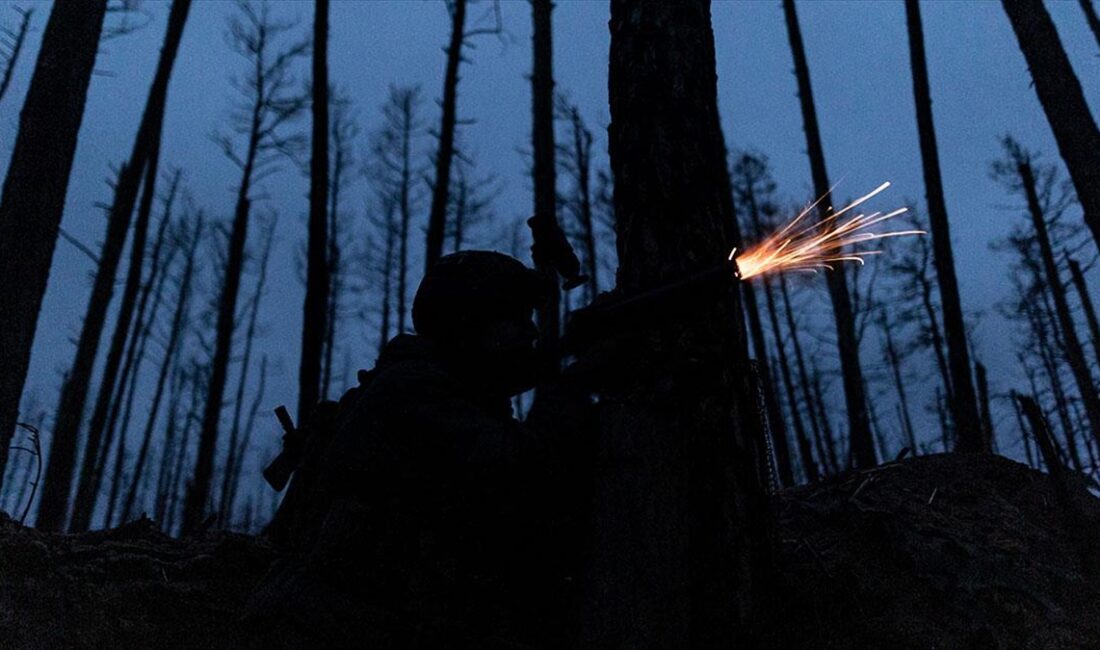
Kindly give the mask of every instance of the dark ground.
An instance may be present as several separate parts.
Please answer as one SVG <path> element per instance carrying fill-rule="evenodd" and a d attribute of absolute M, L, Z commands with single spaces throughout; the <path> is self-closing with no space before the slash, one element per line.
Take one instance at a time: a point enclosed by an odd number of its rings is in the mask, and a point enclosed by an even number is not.
<path fill-rule="evenodd" d="M 785 592 L 771 611 L 782 624 L 772 646 L 817 648 L 1100 648 L 1100 579 L 1084 570 L 1082 550 L 1100 558 L 1100 501 L 1077 487 L 1070 498 L 1081 514 L 1072 526 L 1048 477 L 1001 457 L 937 455 L 886 465 L 868 472 L 845 474 L 820 484 L 787 490 L 778 497 Z M 50 535 L 27 529 L 0 515 L 0 645 L 6 648 L 105 647 L 240 647 L 234 619 L 251 585 L 260 577 L 274 553 L 264 541 L 246 536 L 219 532 L 181 541 L 163 536 L 147 519 L 110 531 L 71 535 Z"/>

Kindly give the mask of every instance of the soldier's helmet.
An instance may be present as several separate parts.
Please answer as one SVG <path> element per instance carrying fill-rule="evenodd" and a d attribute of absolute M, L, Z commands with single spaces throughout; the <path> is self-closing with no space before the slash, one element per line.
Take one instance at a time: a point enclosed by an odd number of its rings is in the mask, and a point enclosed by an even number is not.
<path fill-rule="evenodd" d="M 434 263 L 422 281 L 415 295 L 412 311 L 413 326 L 419 335 L 438 338 L 449 338 L 468 334 L 481 325 L 503 318 L 529 317 L 531 312 L 548 298 L 549 287 L 541 275 L 510 256 L 491 251 L 469 250 L 443 256 Z"/>

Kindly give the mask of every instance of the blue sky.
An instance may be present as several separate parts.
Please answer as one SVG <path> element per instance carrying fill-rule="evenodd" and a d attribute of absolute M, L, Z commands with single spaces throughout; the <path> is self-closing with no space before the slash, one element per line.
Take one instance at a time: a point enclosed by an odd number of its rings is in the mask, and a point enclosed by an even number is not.
<path fill-rule="evenodd" d="M 973 338 L 997 392 L 1022 385 L 1003 322 L 991 309 L 1008 292 L 1007 259 L 988 250 L 988 242 L 1005 234 L 1018 215 L 997 206 L 1012 202 L 988 175 L 989 162 L 1000 155 L 998 136 L 1008 131 L 1057 162 L 1055 146 L 1006 16 L 998 2 L 924 2 L 922 8 L 942 167 L 964 307 L 978 322 Z M 904 8 L 900 1 L 803 2 L 799 7 L 830 175 L 840 196 L 857 196 L 889 179 L 894 185 L 875 207 L 890 208 L 912 198 L 922 210 L 924 192 L 914 115 Z M 728 146 L 761 150 L 770 156 L 781 196 L 796 202 L 808 199 L 811 186 L 789 48 L 778 1 L 715 2 L 712 9 L 719 79 L 719 103 Z M 449 20 L 442 0 L 336 0 L 333 4 L 329 77 L 352 97 L 365 132 L 377 127 L 388 84 L 421 84 L 427 122 L 437 121 Z M 225 45 L 225 24 L 235 5 L 221 0 L 198 0 L 192 8 L 170 89 L 161 168 L 181 167 L 190 193 L 211 218 L 229 218 L 237 174 L 206 135 L 224 124 L 234 95 L 227 80 L 244 62 Z M 501 7 L 507 38 L 480 37 L 461 72 L 459 116 L 477 120 L 462 131 L 481 173 L 494 173 L 504 184 L 495 211 L 507 223 L 531 211 L 532 200 L 519 148 L 527 146 L 529 124 L 530 12 L 526 1 L 504 0 Z M 151 25 L 137 33 L 105 43 L 96 63 L 62 227 L 95 248 L 106 221 L 94 203 L 110 201 L 105 180 L 129 150 L 158 55 L 168 4 L 146 0 Z M 269 384 L 269 405 L 295 404 L 302 291 L 294 259 L 305 234 L 308 182 L 288 163 L 262 185 L 262 208 L 280 212 L 272 271 L 261 315 L 265 333 L 256 355 L 268 354 L 275 368 Z M 596 0 L 561 0 L 554 13 L 554 65 L 558 89 L 568 92 L 595 130 L 599 149 L 606 147 L 608 3 Z M 48 405 L 54 402 L 61 371 L 69 364 L 90 284 L 91 262 L 68 243 L 59 240 L 26 387 Z M 1093 109 L 1100 103 L 1100 52 L 1076 1 L 1047 3 Z M 0 22 L 14 24 L 14 6 L 36 5 L 34 29 L 7 97 L 0 104 L 0 174 L 5 168 L 49 3 L 0 2 Z M 370 367 L 374 343 L 359 336 L 362 325 L 352 324 L 340 336 L 354 367 Z M 800 316 L 819 320 L 829 309 L 819 282 L 810 278 L 798 301 Z M 301 18 L 300 33 L 306 34 L 312 15 L 311 3 L 281 0 L 274 5 L 280 15 Z M 346 208 L 360 215 L 368 187 L 359 181 L 348 191 Z M 822 338 L 809 346 L 828 364 L 836 355 L 825 328 Z M 276 440 L 274 418 L 259 433 L 258 453 Z M 481 20 L 490 5 L 484 2 L 472 6 L 470 20 Z M 878 364 L 877 346 L 863 352 L 868 366 Z M 996 417 L 1006 428 L 1012 418 L 1003 407 Z"/>

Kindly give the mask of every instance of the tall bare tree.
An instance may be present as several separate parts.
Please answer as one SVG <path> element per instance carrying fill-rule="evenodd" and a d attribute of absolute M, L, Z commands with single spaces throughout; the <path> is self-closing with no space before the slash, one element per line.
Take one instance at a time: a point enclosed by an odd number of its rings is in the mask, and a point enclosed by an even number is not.
<path fill-rule="evenodd" d="M 0 383 L 0 476 L 6 469 L 9 445 L 13 437 L 41 304 L 45 292 L 88 89 L 106 9 L 106 0 L 93 0 L 79 3 L 58 3 L 52 7 L 20 118 L 18 129 L 0 198 L 0 298 L 5 306 L 0 312 Z"/>
<path fill-rule="evenodd" d="M 584 616 L 582 643 L 587 647 L 611 646 L 640 648 L 752 646 L 748 629 L 760 591 L 768 583 L 767 514 L 760 460 L 763 441 L 749 377 L 747 354 L 736 291 L 713 296 L 698 317 L 642 329 L 631 353 L 638 366 L 628 387 L 615 388 L 603 408 L 598 446 L 591 589 Z M 726 259 L 733 242 L 733 203 L 717 106 L 714 42 L 708 1 L 612 0 L 609 90 L 611 120 L 609 136 L 619 256 L 618 290 L 628 296 L 702 271 Z"/>
<path fill-rule="evenodd" d="M 224 153 L 241 171 L 234 214 L 229 233 L 225 270 L 219 295 L 215 342 L 199 436 L 199 444 L 193 477 L 189 484 L 184 505 L 183 530 L 190 531 L 201 525 L 210 507 L 209 500 L 225 388 L 236 320 L 236 308 L 241 280 L 252 200 L 251 193 L 254 181 L 270 173 L 283 155 L 301 145 L 301 137 L 285 133 L 288 124 L 302 112 L 307 104 L 307 98 L 299 92 L 292 74 L 294 62 L 308 51 L 309 41 L 292 43 L 285 48 L 277 49 L 279 40 L 294 27 L 293 23 L 275 21 L 270 14 L 270 5 L 242 4 L 239 14 L 230 20 L 230 43 L 247 61 L 249 71 L 245 81 L 239 86 L 245 100 L 233 115 L 233 133 L 244 138 L 244 152 L 240 155 L 229 134 L 218 137 Z"/>
<path fill-rule="evenodd" d="M 414 212 L 418 209 L 421 197 L 414 182 L 419 170 L 414 161 L 417 151 L 417 139 L 424 127 L 419 114 L 421 101 L 419 86 L 391 86 L 387 100 L 383 107 L 383 126 L 372 135 L 367 173 L 376 185 L 375 193 L 382 207 L 389 206 L 396 210 L 392 243 L 396 248 L 394 291 L 397 333 L 406 332 L 409 314 L 408 299 L 409 246 Z M 388 209 L 382 209 L 389 230 Z M 383 319 L 384 327 L 389 325 L 388 319 Z M 386 264 L 386 272 L 390 273 L 390 265 Z"/>
<path fill-rule="evenodd" d="M 1097 314 L 1086 284 L 1085 278 L 1079 263 L 1070 257 L 1068 253 L 1064 253 L 1074 286 L 1086 318 L 1086 322 L 1089 329 L 1091 342 L 1097 363 L 1097 369 L 1100 370 L 1100 321 L 1098 321 Z"/>
<path fill-rule="evenodd" d="M 85 531 L 90 524 L 108 452 L 111 446 L 119 414 L 128 383 L 132 379 L 143 320 L 153 286 L 156 280 L 166 239 L 165 234 L 172 219 L 171 215 L 181 177 L 177 171 L 171 181 L 164 200 L 164 212 L 151 253 L 145 250 L 158 166 L 159 148 L 158 143 L 146 167 L 146 176 L 131 244 L 130 261 L 122 297 L 87 435 L 70 525 L 72 531 Z M 143 283 L 143 268 L 147 255 L 151 263 L 148 281 Z"/>
<path fill-rule="evenodd" d="M 1047 226 L 1047 219 L 1040 197 L 1032 161 L 1033 155 L 1024 149 L 1010 137 L 1005 137 L 1004 144 L 1007 156 L 1005 160 L 995 164 L 993 171 L 1008 183 L 1010 188 L 1024 195 L 1038 249 L 1045 285 L 1053 302 L 1054 310 L 1062 340 L 1062 351 L 1074 377 L 1094 440 L 1100 441 L 1100 394 L 1089 370 L 1069 307 L 1063 282 L 1060 276 Z"/>
<path fill-rule="evenodd" d="M 571 214 L 574 226 L 573 233 L 588 280 L 586 284 L 585 303 L 590 302 L 598 293 L 599 259 L 592 177 L 593 171 L 592 163 L 593 135 L 586 125 L 577 105 L 569 102 L 564 95 L 558 94 L 555 104 L 557 119 L 568 122 L 568 139 L 558 146 L 558 164 L 569 177 L 573 186 L 570 194 L 565 196 L 561 203 Z"/>
<path fill-rule="evenodd" d="M 836 271 L 828 270 L 825 275 L 834 315 L 850 437 L 851 462 L 858 467 L 869 467 L 876 464 L 874 442 L 868 419 L 867 406 L 853 310 L 844 271 L 840 269 Z M 793 57 L 813 182 L 818 201 L 818 219 L 826 219 L 832 207 L 831 188 L 826 169 L 807 61 L 797 16 L 794 0 L 783 0 L 787 28 Z"/>
<path fill-rule="evenodd" d="M 552 60 L 552 23 L 551 16 L 553 5 L 552 0 L 531 0 L 533 27 L 532 35 L 533 62 L 531 78 L 532 92 L 532 137 L 534 201 L 534 219 L 556 224 L 557 216 L 556 150 L 554 127 L 554 84 Z M 560 373 L 560 354 L 558 349 L 560 333 L 560 293 L 553 261 L 540 249 L 533 249 L 534 266 L 544 277 L 550 294 L 537 310 L 539 332 L 537 346 L 540 386 L 536 386 L 536 395 L 544 383 L 552 380 Z"/>
<path fill-rule="evenodd" d="M 457 116 L 457 88 L 459 80 L 459 68 L 463 59 L 463 51 L 468 39 L 481 34 L 500 34 L 502 30 L 498 3 L 494 0 L 495 26 L 484 28 L 467 28 L 467 18 L 468 0 L 445 0 L 451 19 L 451 33 L 448 46 L 441 106 L 442 110 L 439 129 L 437 133 L 438 143 L 434 159 L 435 170 L 432 185 L 432 195 L 426 235 L 425 269 L 429 268 L 443 253 L 446 229 L 446 218 L 452 178 L 452 166 L 456 153 L 455 143 L 457 127 L 460 121 Z"/>
<path fill-rule="evenodd" d="M 155 178 L 145 170 L 159 155 L 159 145 L 169 82 L 190 6 L 190 0 L 175 0 L 170 11 L 163 47 L 129 159 L 120 172 L 109 214 L 107 229 L 68 381 L 63 386 L 54 425 L 49 458 L 38 515 L 38 527 L 56 531 L 65 525 L 75 462 L 75 453 L 91 378 L 109 305 L 113 294 L 118 263 L 123 249 L 142 178 Z M 99 454 L 99 441 L 97 433 L 91 432 L 85 446 L 85 453 Z M 122 307 L 132 306 L 133 292 L 129 281 L 125 297 L 131 300 Z M 116 363 L 121 352 L 112 347 Z M 108 384 L 115 380 L 109 372 L 105 377 Z M 152 191 L 150 186 L 147 190 L 151 201 Z"/>
<path fill-rule="evenodd" d="M 329 308 L 330 279 L 328 214 L 329 170 L 329 92 L 327 55 L 329 1 L 315 0 L 312 63 L 312 130 L 311 145 L 307 274 L 303 313 L 302 343 L 300 356 L 298 417 L 301 423 L 309 416 L 320 395 L 322 359 Z"/>
<path fill-rule="evenodd" d="M 955 450 L 969 452 L 990 451 L 983 443 L 982 429 L 974 387 L 964 319 L 953 257 L 949 222 L 944 194 L 932 109 L 932 103 L 925 51 L 919 0 L 906 0 L 905 4 L 907 16 L 910 52 L 916 112 L 936 273 L 939 286 L 952 386 L 949 403 L 955 430 Z"/>
<path fill-rule="evenodd" d="M 1001 0 L 1030 70 L 1034 87 L 1048 119 L 1060 153 L 1074 185 L 1084 213 L 1084 221 L 1091 230 L 1096 243 L 1100 248 L 1100 132 L 1050 16 L 1041 0 Z"/>

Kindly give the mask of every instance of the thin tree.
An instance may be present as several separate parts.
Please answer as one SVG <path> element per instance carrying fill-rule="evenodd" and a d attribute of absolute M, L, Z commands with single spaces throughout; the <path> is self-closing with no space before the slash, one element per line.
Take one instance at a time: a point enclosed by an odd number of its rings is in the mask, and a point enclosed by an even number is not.
<path fill-rule="evenodd" d="M 137 495 L 139 485 L 144 474 L 146 460 L 148 456 L 163 396 L 171 370 L 177 366 L 178 358 L 182 350 L 181 342 L 183 337 L 191 293 L 190 289 L 199 237 L 191 237 L 184 254 L 184 264 L 179 277 L 177 294 L 162 360 L 155 384 L 154 392 L 141 443 L 122 511 L 122 522 L 129 521 Z M 195 228 L 197 234 L 202 228 L 201 217 Z"/>
<path fill-rule="evenodd" d="M 147 202 L 152 200 L 169 82 L 191 4 L 189 0 L 176 0 L 172 6 L 161 54 L 129 159 L 120 172 L 109 214 L 107 229 L 68 381 L 62 388 L 50 448 L 50 453 L 38 515 L 38 526 L 49 531 L 64 527 L 73 475 L 76 448 L 93 370 L 108 309 L 113 293 L 118 264 L 124 247 L 139 187 L 145 177 L 145 199 L 141 212 L 147 220 L 135 227 L 133 254 L 118 320 L 100 390 L 100 399 L 85 443 L 84 458 L 98 459 L 104 412 L 104 395 L 111 396 L 126 334 L 140 277 L 148 213 Z M 81 480 L 86 482 L 82 471 Z"/>
<path fill-rule="evenodd" d="M 782 486 L 789 486 L 795 483 L 786 423 L 780 408 L 778 383 L 767 350 L 767 345 L 762 324 L 762 307 L 759 303 L 755 284 L 749 283 L 742 286 L 742 297 L 744 301 L 744 310 L 752 337 L 755 358 L 764 394 L 763 398 L 768 421 L 778 477 Z M 763 235 L 758 212 L 759 208 L 756 196 L 758 192 L 773 193 L 775 185 L 773 180 L 765 175 L 764 156 L 745 153 L 737 157 L 731 168 L 731 177 L 734 196 L 734 210 L 740 209 L 737 214 L 745 214 L 749 224 L 749 230 L 754 240 L 759 240 Z M 740 249 L 745 247 L 740 227 L 735 215 L 734 225 L 734 246 Z"/>
<path fill-rule="evenodd" d="M 0 57 L 2 69 L 0 73 L 0 100 L 2 100 L 9 86 L 29 29 L 34 10 L 16 7 L 15 11 L 20 14 L 20 25 L 14 30 L 7 28 L 0 28 L 0 48 Z"/>
<path fill-rule="evenodd" d="M 228 451 L 222 475 L 221 497 L 219 501 L 218 520 L 223 526 L 228 524 L 233 511 L 231 497 L 234 478 L 243 459 L 238 453 L 242 428 L 241 418 L 245 401 L 245 394 L 251 361 L 253 347 L 257 333 L 257 327 L 261 301 L 264 294 L 271 252 L 274 240 L 274 232 L 276 220 L 272 218 L 263 238 L 262 251 L 259 258 L 258 275 L 254 292 L 248 306 L 248 319 L 244 334 L 244 349 L 241 361 L 241 369 L 233 405 L 233 412 L 228 443 Z"/>
<path fill-rule="evenodd" d="M 532 94 L 532 138 L 534 201 L 534 221 L 552 223 L 556 228 L 557 212 L 556 199 L 557 195 L 554 122 L 554 84 L 552 60 L 552 21 L 551 16 L 553 5 L 551 0 L 531 0 L 533 27 L 532 35 L 533 61 L 531 78 Z M 558 349 L 560 332 L 560 292 L 553 260 L 546 257 L 549 252 L 535 247 L 533 254 L 535 269 L 542 274 L 549 292 L 537 310 L 538 338 L 536 348 L 539 384 L 536 388 L 536 394 L 560 373 L 560 354 Z"/>
<path fill-rule="evenodd" d="M 276 49 L 280 37 L 293 27 L 293 23 L 277 22 L 270 15 L 270 5 L 264 4 L 258 9 L 249 4 L 242 4 L 240 12 L 230 22 L 230 41 L 235 50 L 244 56 L 250 69 L 247 81 L 239 86 L 245 101 L 234 115 L 233 133 L 245 138 L 243 155 L 239 155 L 231 137 L 223 134 L 219 139 L 224 153 L 241 171 L 234 214 L 229 234 L 225 270 L 218 300 L 215 341 L 199 436 L 199 443 L 193 477 L 188 486 L 182 524 L 184 531 L 193 531 L 201 525 L 207 512 L 225 388 L 227 380 L 252 200 L 251 193 L 254 182 L 272 172 L 279 159 L 300 144 L 300 138 L 283 133 L 288 123 L 300 114 L 308 100 L 296 90 L 292 70 L 294 62 L 308 50 L 309 42 L 294 43 L 283 49 Z"/>
<path fill-rule="evenodd" d="M 164 200 L 164 211 L 151 253 L 145 250 L 159 160 L 159 138 L 145 167 L 146 173 L 131 244 L 130 259 L 121 300 L 87 435 L 70 526 L 70 531 L 84 531 L 89 526 L 97 497 L 107 454 L 112 442 L 121 402 L 132 373 L 141 326 L 155 279 L 160 268 L 160 257 L 163 250 L 180 179 L 178 170 L 173 176 Z M 147 255 L 151 263 L 148 281 L 143 283 L 144 263 Z"/>
<path fill-rule="evenodd" d="M 1100 132 L 1050 16 L 1041 0 L 1001 0 L 1028 65 L 1036 92 L 1046 115 L 1062 158 L 1070 175 L 1083 211 L 1084 221 L 1091 230 L 1096 243 L 1100 248 Z"/>
<path fill-rule="evenodd" d="M 425 263 L 426 271 L 443 253 L 446 229 L 446 218 L 452 178 L 452 165 L 456 155 L 456 131 L 460 121 L 457 116 L 457 91 L 460 63 L 464 61 L 463 49 L 472 37 L 485 34 L 502 34 L 502 26 L 498 0 L 493 2 L 494 25 L 483 28 L 466 28 L 466 17 L 468 0 L 446 0 L 446 5 L 451 18 L 451 32 L 447 52 L 439 130 L 436 134 L 438 143 L 434 159 L 435 170 L 432 185 L 432 195 L 426 234 Z"/>
<path fill-rule="evenodd" d="M 586 284 L 585 303 L 590 302 L 599 292 L 599 265 L 597 239 L 592 191 L 592 162 L 593 134 L 587 127 L 578 107 L 559 93 L 556 100 L 557 119 L 567 121 L 569 130 L 566 141 L 558 146 L 558 164 L 571 180 L 572 192 L 561 201 L 571 214 L 575 232 L 574 236 L 580 254 L 585 274 L 589 277 Z"/>
<path fill-rule="evenodd" d="M 920 9 L 918 0 L 905 0 L 916 112 L 936 273 L 940 291 L 940 298 L 952 385 L 949 403 L 955 430 L 955 450 L 967 452 L 990 451 L 983 443 L 982 429 L 974 387 L 971 377 L 971 364 L 950 236 L 950 228 L 939 161 Z"/>
<path fill-rule="evenodd" d="M 760 592 L 768 583 L 767 517 L 760 449 L 763 441 L 748 369 L 748 358 L 736 291 L 714 296 L 701 315 L 641 331 L 635 354 L 641 370 L 630 379 L 632 387 L 612 391 L 596 446 L 607 454 L 596 461 L 603 471 L 596 477 L 591 590 L 583 614 L 583 647 L 731 647 L 750 644 L 749 629 Z M 725 260 L 732 245 L 733 202 L 717 105 L 714 42 L 708 1 L 612 0 L 609 90 L 611 120 L 609 138 L 619 255 L 618 290 L 627 296 L 698 273 Z"/>
<path fill-rule="evenodd" d="M 827 442 L 824 436 L 824 426 L 815 408 L 810 381 L 805 362 L 800 339 L 799 330 L 791 304 L 786 277 L 781 274 L 778 283 L 783 302 L 787 328 L 792 345 L 798 374 L 798 383 L 802 394 L 805 407 L 810 424 L 819 461 L 828 472 L 834 473 L 839 469 L 832 465 L 827 452 Z"/>
<path fill-rule="evenodd" d="M 303 312 L 302 346 L 300 355 L 298 421 L 304 423 L 319 399 L 323 350 L 329 311 L 330 276 L 328 215 L 329 169 L 329 92 L 327 56 L 329 0 L 314 0 L 315 13 L 314 18 L 312 64 L 312 127 L 311 146 L 307 275 Z"/>
<path fill-rule="evenodd" d="M 451 17 L 451 32 L 445 69 L 441 120 L 438 135 L 438 147 L 435 156 L 435 179 L 432 186 L 432 198 L 428 224 L 425 257 L 425 269 L 429 268 L 442 254 L 446 222 L 446 213 L 451 175 L 451 166 L 454 155 L 454 143 L 456 124 L 456 99 L 459 67 L 462 57 L 467 0 L 448 0 L 447 7 Z"/>
<path fill-rule="evenodd" d="M 992 451 L 997 451 L 996 437 L 991 412 L 991 407 L 986 368 L 981 362 L 975 362 L 976 385 L 981 411 L 982 434 L 985 440 L 986 448 Z"/>
<path fill-rule="evenodd" d="M 873 438 L 869 423 L 863 377 L 855 328 L 855 318 L 843 269 L 835 271 L 827 270 L 825 275 L 832 305 L 837 334 L 837 341 L 848 419 L 852 463 L 858 467 L 869 467 L 877 464 Z M 818 125 L 808 67 L 794 0 L 784 0 L 783 4 L 790 43 L 792 51 L 813 182 L 818 201 L 818 219 L 826 219 L 832 208 L 831 185 L 828 178 Z"/>
<path fill-rule="evenodd" d="M 890 369 L 898 399 L 899 419 L 910 449 L 915 456 L 919 453 L 915 437 L 915 431 L 909 407 L 908 396 L 903 379 L 901 364 L 901 355 L 893 337 L 893 326 L 887 321 L 886 309 L 879 309 L 877 317 L 877 321 L 881 335 L 883 357 Z"/>
<path fill-rule="evenodd" d="M 396 247 L 395 302 L 397 333 L 407 332 L 408 315 L 408 297 L 409 244 L 413 213 L 417 210 L 421 198 L 412 180 L 419 171 L 414 164 L 417 137 L 424 128 L 419 113 L 422 100 L 418 86 L 391 86 L 387 100 L 383 107 L 384 125 L 373 134 L 367 173 L 377 186 L 376 193 L 383 207 L 391 204 L 396 209 L 397 227 L 393 243 Z M 389 214 L 388 210 L 383 209 L 383 214 Z"/>
<path fill-rule="evenodd" d="M 0 402 L 0 475 L 6 468 L 9 448 L 14 432 L 40 309 L 47 283 L 89 84 L 107 4 L 106 0 L 91 0 L 87 2 L 57 3 L 52 7 L 27 95 L 20 115 L 19 126 L 0 197 L 0 294 L 5 306 L 0 312 Z M 53 526 L 58 527 L 65 513 L 61 506 Z M 54 501 L 63 506 L 68 492 Z"/>
<path fill-rule="evenodd" d="M 1100 369 L 1100 324 L 1079 263 L 1070 257 L 1068 252 L 1063 252 L 1064 256 L 1071 274 L 1071 278 L 1084 312 L 1089 330 L 1091 342 L 1097 363 L 1097 368 Z"/>
<path fill-rule="evenodd" d="M 1021 147 L 1011 137 L 1005 137 L 1004 144 L 1007 155 L 1007 160 L 995 164 L 994 171 L 1014 189 L 1024 194 L 1032 224 L 1044 275 L 1044 284 L 1052 300 L 1062 340 L 1062 351 L 1074 377 L 1094 440 L 1100 441 L 1100 395 L 1090 373 L 1069 307 L 1064 284 L 1061 279 L 1047 227 L 1046 216 L 1040 199 L 1032 161 L 1033 155 Z"/>

